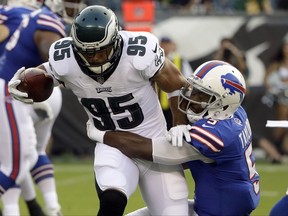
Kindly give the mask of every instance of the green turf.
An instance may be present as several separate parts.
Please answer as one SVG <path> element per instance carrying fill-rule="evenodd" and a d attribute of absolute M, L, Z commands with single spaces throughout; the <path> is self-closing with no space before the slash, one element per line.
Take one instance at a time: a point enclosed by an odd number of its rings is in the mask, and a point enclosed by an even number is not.
<path fill-rule="evenodd" d="M 93 167 L 93 160 L 82 161 L 77 161 L 55 162 L 55 173 L 59 198 L 64 216 L 81 216 L 96 215 L 98 206 L 98 202 L 94 186 Z M 288 185 L 288 165 L 277 165 L 258 162 L 257 169 L 260 175 L 261 179 L 260 185 L 261 189 L 261 201 L 259 206 L 252 214 L 252 216 L 267 216 L 271 208 L 277 200 L 278 200 L 284 195 Z M 138 189 L 133 195 L 129 201 L 126 209 L 126 213 L 144 206 Z M 191 179 L 189 172 L 185 172 L 189 182 L 190 192 L 190 197 L 191 199 L 194 185 Z M 25 205 L 21 200 L 20 205 L 22 215 L 28 215 Z M 43 204 L 43 200 L 37 189 L 38 199 L 42 206 Z"/>

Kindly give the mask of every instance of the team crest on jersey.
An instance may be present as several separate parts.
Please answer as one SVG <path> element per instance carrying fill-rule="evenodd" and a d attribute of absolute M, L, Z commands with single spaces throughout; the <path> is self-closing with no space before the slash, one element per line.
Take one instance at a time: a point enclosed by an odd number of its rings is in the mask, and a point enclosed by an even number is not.
<path fill-rule="evenodd" d="M 240 95 L 240 98 L 243 99 L 245 93 L 245 89 L 242 85 L 241 83 L 232 73 L 228 73 L 228 74 L 221 76 L 221 82 L 224 89 L 228 89 L 230 90 L 229 94 L 231 95 L 236 93 L 237 91 Z"/>
<path fill-rule="evenodd" d="M 96 88 L 97 93 L 106 92 L 112 92 L 112 87 L 105 87 L 101 88 Z"/>
<path fill-rule="evenodd" d="M 163 60 L 164 54 L 162 49 L 160 49 L 159 55 L 158 53 L 155 57 L 155 66 L 157 67 L 163 63 Z"/>

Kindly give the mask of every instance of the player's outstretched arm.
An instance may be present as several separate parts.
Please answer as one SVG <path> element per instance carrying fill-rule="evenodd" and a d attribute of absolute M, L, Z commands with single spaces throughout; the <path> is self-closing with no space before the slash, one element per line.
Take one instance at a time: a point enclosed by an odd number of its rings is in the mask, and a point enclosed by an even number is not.
<path fill-rule="evenodd" d="M 116 148 L 120 150 L 124 154 L 129 157 L 134 158 L 139 158 L 155 162 L 160 164 L 171 165 L 181 164 L 189 161 L 196 160 L 201 160 L 207 163 L 213 162 L 213 160 L 207 158 L 203 155 L 196 149 L 185 141 L 182 147 L 175 147 L 170 144 L 165 137 L 159 137 L 151 139 L 146 138 L 139 135 L 128 132 L 106 131 L 104 135 L 103 142 L 108 145 Z"/>
<path fill-rule="evenodd" d="M 105 135 L 104 136 L 104 143 L 112 147 L 114 147 L 118 149 L 124 154 L 129 157 L 134 158 L 139 158 L 148 160 L 153 161 L 152 152 L 153 152 L 152 147 L 152 140 L 148 138 L 143 137 L 137 134 L 133 134 L 129 132 L 111 131 L 106 131 Z"/>

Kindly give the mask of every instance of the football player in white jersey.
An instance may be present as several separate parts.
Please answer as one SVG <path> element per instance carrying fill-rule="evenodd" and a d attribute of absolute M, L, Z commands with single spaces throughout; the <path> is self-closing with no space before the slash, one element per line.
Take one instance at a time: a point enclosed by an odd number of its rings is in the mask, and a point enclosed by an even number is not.
<path fill-rule="evenodd" d="M 143 197 L 152 215 L 188 215 L 188 189 L 182 167 L 178 165 L 162 165 L 145 160 L 129 158 L 116 149 L 104 144 L 102 135 L 108 130 L 130 131 L 151 138 L 166 135 L 166 124 L 153 83 L 156 82 L 159 87 L 170 94 L 171 102 L 176 102 L 171 106 L 174 113 L 175 123 L 186 123 L 186 116 L 177 110 L 177 97 L 180 88 L 186 84 L 186 80 L 172 62 L 165 58 L 164 52 L 155 36 L 147 32 L 139 32 L 119 31 L 118 20 L 114 13 L 109 9 L 102 6 L 94 5 L 86 8 L 77 15 L 72 25 L 71 36 L 59 40 L 51 45 L 49 53 L 49 61 L 39 66 L 53 76 L 55 80 L 55 85 L 60 84 L 72 90 L 87 113 L 89 119 L 87 123 L 87 134 L 93 140 L 102 140 L 96 144 L 95 151 L 94 168 L 96 187 L 100 205 L 98 216 L 106 215 L 122 216 L 129 198 L 139 185 Z M 33 99 L 28 99 L 26 93 L 17 90 L 17 86 L 20 82 L 19 75 L 24 70 L 20 68 L 9 83 L 9 91 L 16 98 L 26 103 L 33 103 Z M 101 132 L 96 134 L 92 132 L 96 129 Z"/>

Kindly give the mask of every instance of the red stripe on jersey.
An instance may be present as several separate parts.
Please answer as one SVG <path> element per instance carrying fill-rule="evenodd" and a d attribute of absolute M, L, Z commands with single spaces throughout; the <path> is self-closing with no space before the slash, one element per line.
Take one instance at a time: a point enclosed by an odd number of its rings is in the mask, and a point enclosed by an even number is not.
<path fill-rule="evenodd" d="M 12 144 L 12 155 L 13 159 L 12 163 L 12 171 L 10 175 L 10 177 L 14 180 L 16 179 L 19 173 L 20 161 L 20 142 L 19 133 L 13 108 L 11 101 L 5 101 L 6 111 L 7 111 L 8 119 L 10 127 Z M 8 87 L 6 84 L 5 89 L 5 96 L 6 98 L 11 97 L 8 91 Z"/>
<path fill-rule="evenodd" d="M 37 24 L 50 27 L 57 31 L 58 32 L 64 37 L 66 35 L 65 28 L 65 27 L 60 21 L 53 18 L 49 16 L 45 15 L 40 15 L 38 21 L 37 19 Z"/>
<path fill-rule="evenodd" d="M 39 17 L 40 19 L 45 20 L 52 22 L 53 22 L 58 25 L 62 28 L 63 28 L 64 30 L 65 26 L 61 21 L 50 16 L 44 14 L 40 14 Z"/>
<path fill-rule="evenodd" d="M 191 137 L 196 140 L 197 140 L 201 143 L 207 146 L 211 151 L 215 152 L 219 152 L 222 150 L 217 148 L 212 144 L 212 143 L 202 137 L 197 134 L 193 133 L 190 133 Z"/>
<path fill-rule="evenodd" d="M 220 146 L 222 149 L 224 146 L 224 144 L 220 138 L 219 138 L 214 134 L 213 134 L 207 130 L 206 130 L 203 128 L 196 126 L 192 126 L 192 129 L 196 130 L 198 133 L 199 134 L 201 135 L 202 134 L 215 142 L 215 144 L 219 145 L 218 147 Z"/>

